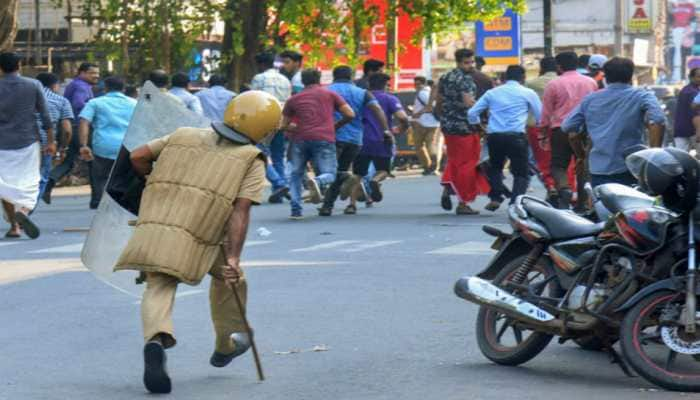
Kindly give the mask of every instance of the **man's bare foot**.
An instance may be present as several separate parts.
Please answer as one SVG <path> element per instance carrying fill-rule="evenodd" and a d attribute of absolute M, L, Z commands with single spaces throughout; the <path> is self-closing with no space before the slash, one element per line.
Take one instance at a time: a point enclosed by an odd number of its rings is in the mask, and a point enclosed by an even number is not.
<path fill-rule="evenodd" d="M 10 228 L 5 235 L 6 238 L 19 238 L 21 235 L 21 230 L 19 224 L 13 224 L 11 228 Z"/>

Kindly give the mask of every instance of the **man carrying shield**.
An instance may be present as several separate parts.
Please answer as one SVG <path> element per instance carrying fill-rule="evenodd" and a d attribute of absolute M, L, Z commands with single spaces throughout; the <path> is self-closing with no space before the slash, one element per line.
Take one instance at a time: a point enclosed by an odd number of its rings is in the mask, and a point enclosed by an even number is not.
<path fill-rule="evenodd" d="M 145 273 L 147 286 L 142 299 L 141 308 L 145 344 L 144 351 L 144 385 L 152 393 L 169 393 L 172 387 L 166 368 L 165 349 L 176 345 L 171 316 L 178 282 L 197 285 L 208 272 L 211 276 L 210 297 L 211 314 L 216 334 L 215 350 L 209 362 L 216 367 L 223 367 L 248 350 L 252 340 L 245 329 L 244 310 L 239 309 L 233 290 L 245 301 L 247 287 L 239 264 L 248 226 L 250 207 L 261 202 L 265 178 L 265 158 L 255 145 L 280 128 L 281 105 L 272 95 L 259 91 L 251 91 L 236 97 L 229 103 L 222 122 L 214 122 L 211 129 L 183 128 L 138 148 L 131 153 L 131 163 L 137 174 L 147 178 L 139 210 L 139 218 L 130 241 L 118 260 L 115 270 L 137 270 Z"/>

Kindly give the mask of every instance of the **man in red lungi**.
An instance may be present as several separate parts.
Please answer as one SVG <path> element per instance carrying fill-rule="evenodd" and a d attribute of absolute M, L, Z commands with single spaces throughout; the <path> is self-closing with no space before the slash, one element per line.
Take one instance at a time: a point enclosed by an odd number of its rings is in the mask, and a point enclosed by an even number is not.
<path fill-rule="evenodd" d="M 481 151 L 480 136 L 477 130 L 468 123 L 467 112 L 475 103 L 477 95 L 477 86 L 472 75 L 475 69 L 474 51 L 467 49 L 460 49 L 455 52 L 457 67 L 440 78 L 435 95 L 436 112 L 439 117 L 442 131 L 444 135 L 447 152 L 447 164 L 445 168 L 441 183 L 444 187 L 441 199 L 441 205 L 446 210 L 452 210 L 451 194 L 457 195 L 459 203 L 456 211 L 456 215 L 474 215 L 480 213 L 467 205 L 480 194 L 488 194 L 489 188 L 487 178 L 477 171 Z"/>

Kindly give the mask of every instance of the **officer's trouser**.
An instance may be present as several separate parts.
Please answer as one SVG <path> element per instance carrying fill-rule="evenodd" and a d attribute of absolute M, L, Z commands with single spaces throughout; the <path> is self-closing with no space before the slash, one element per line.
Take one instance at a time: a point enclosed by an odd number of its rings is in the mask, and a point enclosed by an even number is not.
<path fill-rule="evenodd" d="M 144 338 L 147 342 L 159 334 L 166 334 L 163 343 L 166 348 L 174 346 L 176 342 L 174 335 L 172 319 L 172 313 L 178 281 L 178 279 L 166 274 L 158 273 L 147 273 L 147 286 L 142 299 L 141 308 Z M 219 353 L 230 354 L 235 350 L 230 335 L 235 332 L 245 332 L 243 321 L 232 290 L 227 287 L 221 277 L 220 268 L 210 271 L 211 281 L 209 297 L 212 320 L 216 336 L 215 349 Z M 247 296 L 247 284 L 243 276 L 236 287 L 244 308 Z"/>

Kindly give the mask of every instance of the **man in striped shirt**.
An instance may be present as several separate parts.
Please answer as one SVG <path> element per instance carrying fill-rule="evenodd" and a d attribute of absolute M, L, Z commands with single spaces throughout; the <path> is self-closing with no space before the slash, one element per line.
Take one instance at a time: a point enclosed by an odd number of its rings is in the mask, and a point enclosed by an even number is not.
<path fill-rule="evenodd" d="M 59 79 L 55 74 L 49 73 L 39 73 L 36 78 L 43 85 L 43 92 L 52 126 L 55 132 L 63 132 L 63 137 L 58 140 L 61 146 L 59 150 L 59 154 L 65 154 L 67 147 L 70 142 L 72 135 L 72 121 L 74 117 L 71 105 L 68 99 L 58 94 L 59 86 Z M 39 195 L 47 204 L 51 204 L 51 197 L 47 193 L 46 188 L 52 168 L 52 156 L 47 154 L 42 154 L 41 165 L 41 171 L 40 190 Z M 41 144 L 45 147 L 48 141 L 46 132 L 39 123 Z M 39 116 L 37 118 L 39 122 Z"/>

